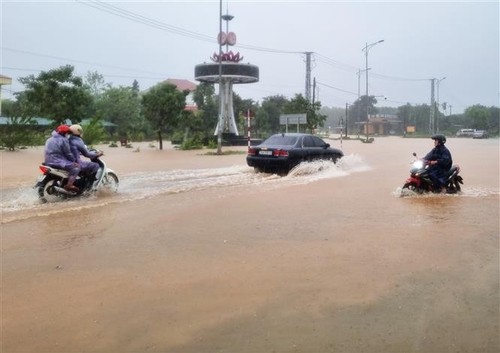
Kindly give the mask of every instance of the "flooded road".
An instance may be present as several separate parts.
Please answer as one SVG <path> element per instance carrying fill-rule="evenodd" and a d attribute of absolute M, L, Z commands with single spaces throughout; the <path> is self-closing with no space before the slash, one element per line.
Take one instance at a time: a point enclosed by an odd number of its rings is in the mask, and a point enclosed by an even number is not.
<path fill-rule="evenodd" d="M 119 193 L 115 194 L 108 191 L 102 191 L 95 195 L 73 199 L 61 199 L 45 204 L 40 201 L 35 188 L 29 188 L 24 185 L 17 187 L 4 189 L 0 199 L 0 205 L 3 211 L 2 224 L 26 218 L 45 216 L 83 209 L 104 207 L 108 205 L 134 201 L 151 198 L 156 196 L 180 193 L 194 193 L 201 190 L 213 190 L 221 193 L 236 192 L 237 188 L 257 187 L 263 189 L 281 188 L 293 185 L 310 183 L 318 180 L 341 177 L 371 169 L 358 155 L 349 155 L 337 164 L 333 164 L 327 161 L 318 161 L 301 164 L 284 177 L 275 174 L 261 173 L 255 173 L 253 169 L 245 165 L 237 165 L 219 168 L 196 169 L 161 171 L 137 172 L 130 173 L 121 177 Z M 244 155 L 239 158 L 244 162 Z"/>
<path fill-rule="evenodd" d="M 146 150 L 136 153 L 123 149 L 106 151 L 106 161 L 121 177 L 118 194 L 99 194 L 83 199 L 41 205 L 31 187 L 36 178 L 36 159 L 28 152 L 2 153 L 2 333 L 2 352 L 439 352 L 494 352 L 499 351 L 499 140 L 449 139 L 448 146 L 466 182 L 460 195 L 401 195 L 401 187 L 409 174 L 412 151 L 422 155 L 432 149 L 431 139 L 376 138 L 373 144 L 343 140 L 344 157 L 338 166 L 320 162 L 301 165 L 287 177 L 256 173 L 245 165 L 245 155 L 209 156 L 196 152 Z M 341 147 L 339 141 L 330 141 L 334 147 Z"/>

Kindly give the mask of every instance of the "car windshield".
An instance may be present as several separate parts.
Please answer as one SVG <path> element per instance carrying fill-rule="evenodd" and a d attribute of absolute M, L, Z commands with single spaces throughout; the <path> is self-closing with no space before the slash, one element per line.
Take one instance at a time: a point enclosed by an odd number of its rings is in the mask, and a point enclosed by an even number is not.
<path fill-rule="evenodd" d="M 263 142 L 263 145 L 270 146 L 291 146 L 295 145 L 297 141 L 297 137 L 295 136 L 279 135 L 273 135 Z"/>

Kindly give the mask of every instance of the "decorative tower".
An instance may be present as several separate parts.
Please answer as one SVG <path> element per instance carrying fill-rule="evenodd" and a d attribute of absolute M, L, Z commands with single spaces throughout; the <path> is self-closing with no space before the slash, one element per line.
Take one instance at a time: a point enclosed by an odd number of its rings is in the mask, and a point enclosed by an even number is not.
<path fill-rule="evenodd" d="M 257 66 L 247 63 L 246 64 L 240 63 L 243 59 L 239 52 L 235 53 L 229 50 L 229 46 L 236 45 L 236 33 L 228 31 L 228 22 L 233 19 L 233 16 L 226 14 L 221 17 L 226 23 L 226 32 L 220 32 L 217 39 L 220 47 L 225 46 L 225 53 L 221 49 L 219 54 L 215 53 L 211 56 L 212 63 L 204 63 L 195 66 L 195 79 L 200 82 L 217 83 L 220 85 L 220 101 L 219 114 L 220 118 L 214 133 L 216 136 L 220 132 L 227 135 L 239 136 L 235 119 L 233 107 L 233 85 L 237 84 L 258 82 L 259 78 L 259 69 Z"/>

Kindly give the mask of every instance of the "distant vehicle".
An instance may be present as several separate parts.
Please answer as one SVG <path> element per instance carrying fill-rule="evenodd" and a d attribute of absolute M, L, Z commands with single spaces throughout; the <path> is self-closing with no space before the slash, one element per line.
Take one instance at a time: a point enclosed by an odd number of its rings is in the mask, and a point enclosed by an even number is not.
<path fill-rule="evenodd" d="M 476 131 L 475 129 L 460 129 L 456 134 L 457 137 L 473 137 L 473 136 Z"/>
<path fill-rule="evenodd" d="M 339 149 L 331 148 L 330 145 L 320 138 L 311 134 L 297 133 L 284 133 L 273 135 L 258 145 L 249 147 L 246 160 L 249 167 L 253 167 L 258 172 L 276 172 L 280 174 L 286 174 L 293 168 L 304 161 L 321 160 L 329 160 L 334 163 L 340 158 L 344 156 L 343 152 Z"/>
<path fill-rule="evenodd" d="M 487 131 L 483 130 L 477 130 L 473 133 L 472 138 L 475 139 L 479 139 L 488 138 L 488 134 Z"/>

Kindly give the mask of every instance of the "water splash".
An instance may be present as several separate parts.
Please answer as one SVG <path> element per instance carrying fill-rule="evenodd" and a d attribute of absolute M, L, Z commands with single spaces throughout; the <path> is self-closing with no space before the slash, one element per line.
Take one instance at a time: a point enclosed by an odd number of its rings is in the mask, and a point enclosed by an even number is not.
<path fill-rule="evenodd" d="M 500 191 L 485 188 L 477 187 L 462 187 L 462 191 L 454 194 L 444 194 L 426 193 L 420 194 L 416 192 L 412 191 L 408 189 L 403 189 L 402 187 L 398 187 L 391 193 L 396 197 L 450 197 L 483 197 L 496 196 L 500 195 Z"/>
<path fill-rule="evenodd" d="M 287 177 L 290 178 L 308 176 L 308 178 L 304 178 L 303 182 L 311 182 L 323 179 L 343 177 L 355 172 L 363 172 L 371 169 L 358 154 L 352 154 L 343 157 L 334 164 L 329 161 L 322 160 L 307 162 L 303 162 L 291 170 Z"/>
<path fill-rule="evenodd" d="M 171 194 L 197 191 L 197 190 L 253 187 L 257 186 L 262 187 L 276 188 L 299 184 L 306 184 L 322 179 L 343 177 L 355 172 L 362 172 L 370 169 L 358 155 L 350 155 L 342 158 L 335 164 L 329 161 L 303 162 L 295 168 L 285 177 L 281 177 L 275 174 L 257 173 L 251 168 L 245 165 L 237 165 L 229 167 L 219 168 L 180 170 L 149 172 L 139 172 L 121 176 L 118 193 L 112 193 L 102 190 L 90 196 L 67 200 L 61 199 L 62 202 L 43 204 L 39 200 L 36 189 L 29 187 L 2 190 L 0 201 L 2 216 L 0 223 L 5 223 L 36 216 L 46 216 L 72 210 L 100 207 L 107 205 L 149 198 L 164 194 Z"/>

